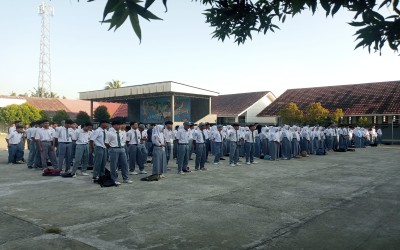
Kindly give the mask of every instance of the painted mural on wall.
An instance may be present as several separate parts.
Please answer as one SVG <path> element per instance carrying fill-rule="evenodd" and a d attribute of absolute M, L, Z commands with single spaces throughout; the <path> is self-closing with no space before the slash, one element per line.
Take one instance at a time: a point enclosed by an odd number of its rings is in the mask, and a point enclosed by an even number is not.
<path fill-rule="evenodd" d="M 174 113 L 175 111 L 174 118 L 175 122 L 181 122 L 190 121 L 191 113 L 190 114 L 191 108 L 191 102 L 190 98 L 177 96 L 175 98 L 175 108 Z"/>
<path fill-rule="evenodd" d="M 166 121 L 171 120 L 171 111 L 172 107 L 171 102 L 171 98 L 169 97 L 162 97 L 158 98 L 154 98 L 141 100 L 140 111 L 140 117 L 142 122 L 147 123 L 155 123 L 162 124 Z"/>

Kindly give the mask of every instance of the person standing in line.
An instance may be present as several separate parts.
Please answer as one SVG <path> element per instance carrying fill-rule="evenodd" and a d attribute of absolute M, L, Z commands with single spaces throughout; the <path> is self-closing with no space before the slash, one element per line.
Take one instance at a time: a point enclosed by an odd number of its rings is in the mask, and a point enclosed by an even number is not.
<path fill-rule="evenodd" d="M 36 143 L 37 141 L 37 146 L 40 152 L 41 160 L 41 166 L 43 167 L 47 167 L 47 163 L 48 157 L 54 169 L 58 169 L 58 165 L 56 156 L 55 151 L 55 147 L 53 137 L 53 131 L 49 128 L 50 124 L 48 120 L 43 120 L 43 128 L 37 130 L 37 132 L 35 137 Z"/>
<path fill-rule="evenodd" d="M 382 145 L 382 137 L 383 133 L 381 128 L 378 128 L 377 132 L 378 144 L 381 145 Z"/>
<path fill-rule="evenodd" d="M 189 156 L 189 160 L 193 160 L 192 156 L 193 154 L 194 151 L 195 153 L 196 147 L 195 140 L 193 139 L 194 137 L 195 128 L 195 124 L 191 123 L 190 122 L 189 132 L 190 130 L 189 137 L 189 150 L 190 148 Z"/>
<path fill-rule="evenodd" d="M 34 165 L 37 151 L 36 146 L 35 138 L 37 122 L 31 122 L 30 127 L 26 130 L 26 134 L 28 146 L 29 153 L 28 157 L 27 164 L 28 169 L 32 169 Z"/>
<path fill-rule="evenodd" d="M 108 131 L 106 137 L 105 144 L 108 149 L 110 149 L 110 171 L 111 179 L 114 181 L 115 185 L 121 185 L 116 174 L 118 168 L 120 166 L 123 180 L 123 183 L 131 184 L 133 182 L 129 180 L 128 171 L 128 166 L 125 149 L 126 135 L 125 133 L 121 133 L 121 127 L 123 123 L 119 121 L 112 121 L 112 126 Z"/>
<path fill-rule="evenodd" d="M 211 127 L 209 123 L 207 122 L 205 122 L 205 129 L 204 127 L 203 133 L 205 136 L 206 156 L 206 157 L 205 161 L 208 162 L 208 156 L 211 151 L 212 147 L 211 146 Z"/>
<path fill-rule="evenodd" d="M 202 122 L 197 129 L 196 128 L 193 135 L 193 139 L 196 143 L 196 151 L 195 170 L 197 171 L 208 170 L 205 168 L 206 156 L 207 147 L 206 144 L 206 134 L 205 136 L 206 130 L 206 124 Z"/>
<path fill-rule="evenodd" d="M 165 124 L 165 128 L 163 132 L 163 134 L 165 138 L 166 142 L 165 147 L 165 151 L 167 162 L 167 166 L 170 160 L 172 147 L 171 146 L 171 140 L 175 139 L 174 138 L 173 131 L 172 132 L 173 122 L 171 121 L 166 121 Z"/>
<path fill-rule="evenodd" d="M 65 159 L 65 172 L 68 172 L 70 168 L 72 160 L 72 139 L 71 134 L 69 129 L 71 128 L 73 121 L 71 120 L 66 120 L 64 126 L 57 130 L 56 130 L 53 141 L 53 145 L 58 145 L 58 161 L 59 165 L 58 166 L 60 171 L 63 171 L 63 165 Z"/>
<path fill-rule="evenodd" d="M 109 122 L 105 120 L 101 120 L 99 124 L 99 127 L 91 134 L 89 144 L 90 142 L 90 152 L 95 154 L 94 155 L 93 180 L 97 180 L 100 176 L 104 176 L 105 174 L 105 167 L 107 160 L 107 150 L 105 145 L 105 141 L 107 136 L 106 129 L 108 128 Z"/>
<path fill-rule="evenodd" d="M 71 166 L 75 165 L 74 164 L 75 156 L 76 146 L 77 136 L 76 134 L 78 126 L 76 122 L 74 120 L 69 129 L 69 134 L 70 132 L 72 142 L 71 159 Z"/>
<path fill-rule="evenodd" d="M 282 142 L 281 147 L 282 145 L 282 158 L 285 160 L 289 160 L 291 159 L 292 149 L 292 134 L 289 129 L 289 126 L 287 125 L 286 124 L 283 128 L 283 130 L 280 137 L 280 141 Z"/>
<path fill-rule="evenodd" d="M 189 144 L 190 136 L 191 131 L 189 130 L 190 126 L 190 122 L 184 122 L 182 127 L 180 127 L 177 134 L 178 144 L 177 160 L 178 166 L 178 174 L 184 175 L 184 172 L 190 172 L 189 168 L 188 170 L 188 165 L 190 150 Z"/>
<path fill-rule="evenodd" d="M 8 151 L 8 164 L 24 164 L 23 160 L 18 160 L 17 154 L 21 143 L 22 138 L 23 126 L 19 125 L 18 125 L 7 135 L 6 139 Z"/>
<path fill-rule="evenodd" d="M 240 126 L 240 125 L 236 123 L 232 125 L 233 129 L 229 130 L 228 133 L 228 139 L 230 143 L 230 151 L 229 158 L 230 162 L 229 163 L 231 167 L 239 166 L 242 164 L 238 163 L 239 161 L 239 153 L 240 147 L 239 149 L 241 138 L 239 130 Z"/>
<path fill-rule="evenodd" d="M 146 142 L 146 147 L 148 152 L 148 156 L 152 156 L 153 147 L 152 140 L 151 141 L 153 129 L 155 126 L 154 122 L 153 124 L 152 122 L 149 126 L 149 128 L 147 130 L 147 136 L 148 140 Z"/>
<path fill-rule="evenodd" d="M 173 159 L 177 159 L 178 143 L 177 135 L 179 127 L 178 125 L 176 126 L 175 127 L 175 128 L 173 132 Z"/>
<path fill-rule="evenodd" d="M 36 151 L 35 157 L 34 164 L 33 168 L 39 168 L 39 169 L 43 168 L 41 158 L 41 154 L 40 150 L 38 146 L 38 143 L 36 139 L 36 135 L 39 133 L 37 132 L 43 128 L 43 120 L 39 120 L 38 122 L 37 120 L 37 126 L 34 132 L 34 134 L 32 134 L 32 137 L 35 143 L 35 147 Z"/>
<path fill-rule="evenodd" d="M 135 171 L 136 167 L 137 163 L 139 168 L 140 173 L 144 173 L 144 165 L 139 164 L 138 164 L 142 160 L 141 152 L 137 149 L 139 149 L 140 132 L 138 128 L 139 126 L 137 122 L 132 122 L 130 123 L 131 129 L 127 132 L 126 137 L 127 142 L 126 143 L 128 146 L 128 150 L 129 174 L 132 175 L 138 175 L 138 172 Z M 143 168 L 139 167 L 142 166 Z M 147 155 L 146 158 L 147 160 Z"/>
<path fill-rule="evenodd" d="M 166 139 L 163 132 L 165 130 L 163 125 L 158 125 L 154 127 L 152 136 L 153 150 L 153 158 L 152 162 L 153 166 L 152 174 L 155 175 L 159 175 L 161 178 L 165 178 L 167 173 L 167 166 L 166 147 L 165 149 L 166 143 Z"/>
<path fill-rule="evenodd" d="M 246 164 L 248 165 L 255 164 L 258 162 L 254 162 L 255 147 L 256 141 L 256 134 L 255 125 L 249 125 L 248 129 L 245 133 L 244 139 L 245 141 L 245 154 Z"/>
<path fill-rule="evenodd" d="M 81 129 L 76 129 L 75 131 L 76 135 L 76 139 L 75 160 L 73 168 L 71 174 L 74 178 L 77 176 L 76 173 L 80 165 L 81 169 L 81 175 L 84 176 L 90 176 L 88 175 L 90 174 L 86 173 L 89 161 L 89 146 L 90 130 L 91 132 L 93 126 L 91 122 L 86 122 Z"/>
<path fill-rule="evenodd" d="M 215 165 L 219 165 L 220 163 L 221 158 L 223 150 L 223 142 L 224 138 L 222 133 L 223 127 L 223 125 L 217 125 L 217 129 L 212 132 L 214 134 L 212 134 L 214 145 L 214 160 L 213 164 Z"/>

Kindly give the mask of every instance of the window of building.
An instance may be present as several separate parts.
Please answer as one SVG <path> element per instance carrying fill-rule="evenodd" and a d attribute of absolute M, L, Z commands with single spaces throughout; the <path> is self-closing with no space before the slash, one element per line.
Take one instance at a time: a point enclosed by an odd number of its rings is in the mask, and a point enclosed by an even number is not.
<path fill-rule="evenodd" d="M 387 117 L 385 116 L 382 117 L 382 122 L 385 123 L 387 123 Z"/>

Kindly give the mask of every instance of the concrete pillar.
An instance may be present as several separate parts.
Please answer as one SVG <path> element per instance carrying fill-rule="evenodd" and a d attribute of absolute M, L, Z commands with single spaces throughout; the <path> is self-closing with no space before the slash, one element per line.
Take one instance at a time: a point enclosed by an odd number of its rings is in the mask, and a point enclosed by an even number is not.
<path fill-rule="evenodd" d="M 174 93 L 171 97 L 171 120 L 174 124 L 175 123 L 175 119 L 174 121 L 175 117 L 175 96 Z"/>
<path fill-rule="evenodd" d="M 212 114 L 212 99 L 213 98 L 209 97 L 209 114 Z"/>
<path fill-rule="evenodd" d="M 94 117 L 93 116 L 94 109 L 93 111 L 93 100 L 90 100 L 90 116 L 92 122 Z"/>

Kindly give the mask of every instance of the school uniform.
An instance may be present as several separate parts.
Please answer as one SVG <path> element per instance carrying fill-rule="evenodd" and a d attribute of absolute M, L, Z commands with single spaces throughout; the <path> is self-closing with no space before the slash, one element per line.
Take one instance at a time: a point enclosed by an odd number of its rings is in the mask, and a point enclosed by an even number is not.
<path fill-rule="evenodd" d="M 129 164 L 129 168 L 130 174 L 137 174 L 135 171 L 137 162 L 139 162 L 142 157 L 138 154 L 142 153 L 138 151 L 138 146 L 140 143 L 140 138 L 141 138 L 139 129 L 131 129 L 126 133 L 128 146 Z M 141 168 L 140 171 L 144 171 L 144 165 L 142 170 Z M 138 164 L 140 169 L 140 164 Z"/>
<path fill-rule="evenodd" d="M 166 143 L 165 146 L 165 151 L 167 162 L 168 165 L 171 155 L 171 151 L 172 149 L 171 144 L 171 140 L 173 140 L 173 131 L 166 128 L 165 128 L 163 133 L 165 138 Z"/>
<path fill-rule="evenodd" d="M 75 157 L 74 155 L 75 160 L 73 168 L 71 172 L 73 176 L 81 165 L 81 171 L 82 173 L 86 173 L 89 162 L 89 144 L 88 146 L 90 135 L 89 131 L 87 131 L 87 132 L 82 129 L 77 129 L 77 130 L 73 132 L 76 132 L 76 142 Z"/>
<path fill-rule="evenodd" d="M 180 129 L 177 134 L 178 144 L 177 160 L 178 166 L 178 173 L 180 173 L 183 171 L 188 171 L 188 165 L 190 150 L 189 141 L 190 143 L 190 137 L 191 132 L 190 130 Z"/>
<path fill-rule="evenodd" d="M 173 132 L 173 159 L 177 159 L 178 143 L 177 137 L 176 139 L 177 133 L 179 131 L 175 130 Z"/>
<path fill-rule="evenodd" d="M 231 129 L 228 133 L 229 146 L 230 148 L 229 159 L 231 166 L 236 165 L 238 164 L 239 158 L 239 154 L 240 140 L 241 138 L 240 133 L 239 131 L 235 129 Z"/>
<path fill-rule="evenodd" d="M 285 127 L 282 132 L 281 135 L 280 139 L 282 143 L 281 148 L 282 146 L 282 158 L 286 160 L 287 160 L 291 159 L 292 151 L 292 147 L 291 143 L 292 139 L 292 135 L 289 130 L 289 128 L 285 126 Z"/>
<path fill-rule="evenodd" d="M 300 145 L 299 147 L 300 137 L 299 132 L 295 129 L 298 129 L 295 127 L 293 128 L 291 128 L 292 138 L 291 144 L 292 146 L 292 157 L 297 157 L 300 153 Z"/>
<path fill-rule="evenodd" d="M 54 135 L 54 138 L 58 139 L 58 147 L 57 145 L 58 151 L 58 156 L 59 170 L 63 171 L 63 164 L 65 159 L 65 172 L 69 171 L 71 165 L 72 159 L 72 140 L 70 130 L 65 127 L 60 127 L 60 129 L 58 129 Z"/>
<path fill-rule="evenodd" d="M 42 151 L 40 151 L 41 161 L 41 166 L 43 167 L 47 167 L 47 159 L 50 159 L 51 165 L 52 163 L 53 168 L 57 169 L 58 168 L 58 164 L 55 152 L 52 147 L 53 143 L 53 133 L 51 129 L 40 128 L 37 131 L 35 138 L 37 142 L 39 150 L 42 149 Z"/>
<path fill-rule="evenodd" d="M 28 147 L 29 151 L 27 163 L 28 168 L 32 168 L 34 166 L 37 152 L 35 137 L 36 132 L 36 128 L 35 127 L 31 127 L 26 130 L 26 136 L 28 140 Z"/>
<path fill-rule="evenodd" d="M 124 182 L 129 182 L 128 171 L 128 164 L 125 150 L 126 134 L 120 131 L 116 131 L 114 128 L 110 128 L 107 133 L 105 144 L 107 144 L 111 147 L 109 148 L 110 160 L 110 169 L 111 179 L 118 185 L 118 178 L 116 174 L 119 166 L 121 169 L 122 177 Z"/>
<path fill-rule="evenodd" d="M 381 129 L 380 128 L 377 130 L 377 134 L 378 144 L 380 144 L 381 146 L 382 142 L 382 137 L 383 133 Z"/>
<path fill-rule="evenodd" d="M 256 131 L 252 131 L 250 130 L 245 133 L 245 156 L 246 162 L 247 164 L 255 162 L 254 161 L 255 148 L 256 140 Z"/>
<path fill-rule="evenodd" d="M 223 142 L 224 138 L 222 132 L 216 130 L 212 132 L 212 134 L 214 145 L 214 164 L 219 163 L 222 155 L 223 149 Z"/>
<path fill-rule="evenodd" d="M 148 152 L 148 156 L 152 156 L 153 146 L 151 138 L 152 138 L 152 130 L 154 129 L 150 128 L 146 131 L 147 133 L 147 137 L 148 139 L 145 144 L 146 146 L 146 148 Z"/>
<path fill-rule="evenodd" d="M 138 130 L 139 132 L 139 143 L 137 146 L 138 155 L 137 153 L 137 159 L 136 163 L 138 164 L 139 168 L 140 171 L 144 171 L 145 162 L 146 164 L 147 162 L 148 152 L 146 146 L 146 140 L 143 139 L 146 138 L 147 138 L 147 131 L 145 130 L 142 131 Z"/>
<path fill-rule="evenodd" d="M 197 170 L 205 168 L 206 157 L 207 151 L 206 140 L 206 130 L 204 129 L 205 130 L 196 129 L 193 134 L 193 139 L 196 143 L 196 150 L 195 169 Z"/>
<path fill-rule="evenodd" d="M 153 175 L 162 175 L 163 178 L 167 172 L 167 162 L 165 145 L 166 139 L 163 132 L 162 131 L 164 127 L 163 125 L 158 125 L 153 129 L 152 138 L 151 138 L 153 145 L 153 152 L 152 163 L 153 167 L 152 172 Z"/>
<path fill-rule="evenodd" d="M 91 134 L 90 139 L 90 141 L 92 141 L 94 145 L 94 160 L 93 177 L 94 179 L 100 176 L 104 176 L 105 174 L 105 167 L 107 160 L 107 153 L 106 149 L 105 142 L 107 135 L 106 131 L 100 127 L 99 127 Z"/>
<path fill-rule="evenodd" d="M 81 129 L 77 129 L 69 128 L 69 132 L 71 137 L 72 143 L 72 147 L 71 145 L 72 149 L 71 158 L 71 163 L 74 160 L 75 156 L 76 148 L 77 134 L 78 130 L 79 130 Z"/>
<path fill-rule="evenodd" d="M 6 138 L 8 141 L 8 146 L 9 144 L 8 151 L 8 163 L 19 163 L 20 159 L 17 159 L 18 150 L 19 150 L 21 142 L 22 136 L 22 135 L 15 130 L 11 131 L 7 136 Z"/>

